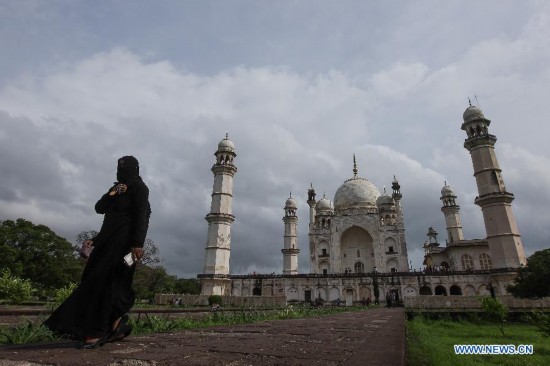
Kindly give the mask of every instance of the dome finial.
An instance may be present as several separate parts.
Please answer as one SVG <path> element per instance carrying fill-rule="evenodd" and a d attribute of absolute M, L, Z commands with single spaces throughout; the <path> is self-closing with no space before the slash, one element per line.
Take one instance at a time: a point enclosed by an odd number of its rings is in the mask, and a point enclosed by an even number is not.
<path fill-rule="evenodd" d="M 469 106 L 471 107 L 472 105 L 470 97 L 468 97 Z"/>
<path fill-rule="evenodd" d="M 357 169 L 356 158 L 354 153 L 353 155 L 353 168 L 354 178 L 357 177 L 358 170 Z"/>
<path fill-rule="evenodd" d="M 228 131 L 226 131 L 225 138 L 226 139 L 228 139 Z"/>

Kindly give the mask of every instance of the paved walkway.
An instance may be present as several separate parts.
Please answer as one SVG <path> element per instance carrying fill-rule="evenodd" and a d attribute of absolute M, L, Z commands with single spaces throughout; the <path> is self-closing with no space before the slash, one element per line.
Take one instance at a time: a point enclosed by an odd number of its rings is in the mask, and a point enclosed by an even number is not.
<path fill-rule="evenodd" d="M 404 365 L 405 337 L 404 312 L 402 308 L 385 309 L 381 308 L 358 312 L 352 312 L 314 318 L 270 321 L 253 324 L 214 327 L 197 330 L 159 333 L 146 336 L 130 337 L 121 342 L 111 343 L 95 350 L 78 350 L 76 342 L 60 342 L 45 344 L 0 347 L 0 366 L 25 366 L 48 365 L 70 366 L 79 365 L 139 366 L 152 365 L 279 365 Z"/>

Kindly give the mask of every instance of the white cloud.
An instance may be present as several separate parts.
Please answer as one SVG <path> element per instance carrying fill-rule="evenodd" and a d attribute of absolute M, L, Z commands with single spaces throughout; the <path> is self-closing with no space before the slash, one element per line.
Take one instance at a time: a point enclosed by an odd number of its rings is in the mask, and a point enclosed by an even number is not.
<path fill-rule="evenodd" d="M 352 174 L 351 154 L 356 153 L 361 174 L 380 188 L 390 186 L 394 173 L 401 182 L 410 256 L 419 268 L 426 228 L 433 226 L 444 232 L 439 196 L 444 179 L 451 184 L 459 196 L 466 236 L 477 237 L 484 235 L 480 209 L 472 203 L 476 193 L 470 158 L 462 146 L 461 114 L 466 106 L 466 97 L 477 94 L 487 117 L 493 121 L 489 129 L 499 138 L 497 150 L 506 183 L 516 196 L 514 205 L 527 248 L 542 248 L 548 234 L 545 225 L 550 198 L 541 187 L 549 184 L 546 170 L 550 154 L 546 141 L 549 129 L 543 122 L 550 118 L 548 82 L 550 77 L 548 30 L 550 26 L 548 5 L 538 3 L 526 24 L 512 24 L 518 32 L 480 29 L 480 37 L 467 36 L 471 43 L 461 41 L 460 27 L 445 26 L 444 38 L 435 37 L 414 48 L 411 41 L 431 30 L 422 26 L 395 40 L 382 22 L 373 28 L 381 38 L 368 44 L 382 54 L 360 73 L 357 65 L 367 65 L 369 47 L 351 52 L 346 44 L 338 44 L 336 49 L 350 51 L 326 59 L 341 62 L 329 67 L 320 67 L 331 62 L 318 59 L 317 69 L 329 70 L 304 72 L 284 61 L 300 58 L 300 67 L 320 54 L 318 48 L 281 48 L 276 54 L 298 53 L 253 67 L 251 59 L 255 44 L 233 66 L 223 60 L 209 60 L 219 72 L 205 74 L 188 71 L 187 64 L 203 62 L 189 53 L 184 59 L 147 59 L 130 47 L 104 47 L 102 52 L 86 52 L 77 63 L 73 54 L 36 72 L 31 67 L 3 82 L 0 91 L 0 171 L 0 219 L 24 217 L 49 225 L 72 240 L 79 231 L 98 228 L 102 218 L 92 212 L 94 202 L 113 181 L 116 158 L 130 153 L 140 158 L 142 173 L 151 190 L 153 210 L 150 237 L 158 243 L 170 272 L 191 276 L 201 271 L 207 225 L 203 218 L 208 211 L 213 178 L 210 171 L 216 146 L 227 130 L 237 149 L 234 210 L 237 220 L 234 225 L 232 264 L 234 272 L 282 269 L 282 207 L 291 190 L 298 201 L 300 220 L 301 271 L 308 271 L 307 208 L 304 197 L 311 181 L 320 196 L 324 191 L 331 200 L 338 186 Z M 362 44 L 358 25 L 347 24 L 335 40 L 343 41 L 352 33 L 354 45 Z M 408 24 L 401 23 L 426 9 L 407 8 L 407 12 L 397 14 L 396 35 Z M 436 28 L 441 21 L 435 15 L 428 23 Z M 510 16 L 498 13 L 501 18 L 489 20 L 494 25 Z M 445 19 L 466 19 L 444 11 Z M 306 45 L 308 39 L 299 39 L 293 44 Z M 399 47 L 399 57 L 388 51 Z M 329 56 L 335 49 L 327 49 L 321 53 Z M 355 65 L 351 72 L 340 65 Z M 472 19 L 489 10 L 484 7 Z"/>
<path fill-rule="evenodd" d="M 403 98 L 414 92 L 419 84 L 424 80 L 428 73 L 428 67 L 421 63 L 414 63 L 408 64 L 398 63 L 385 70 L 383 70 L 372 76 L 372 84 L 375 91 L 381 98 Z"/>

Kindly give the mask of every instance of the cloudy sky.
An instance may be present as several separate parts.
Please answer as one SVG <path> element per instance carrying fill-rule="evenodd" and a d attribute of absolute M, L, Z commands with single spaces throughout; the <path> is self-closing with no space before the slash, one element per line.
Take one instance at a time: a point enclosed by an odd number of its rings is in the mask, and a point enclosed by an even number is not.
<path fill-rule="evenodd" d="M 283 207 L 290 191 L 298 201 L 300 272 L 309 272 L 307 226 L 307 189 L 312 182 L 320 198 L 325 193 L 331 199 L 344 180 L 352 176 L 352 154 L 357 156 L 359 175 L 370 180 L 381 190 L 390 186 L 394 173 L 401 182 L 409 256 L 415 268 L 421 267 L 422 247 L 429 226 L 435 226 L 444 242 L 444 221 L 440 208 L 440 190 L 446 180 L 457 193 L 466 238 L 483 238 L 485 233 L 480 209 L 472 203 L 477 193 L 469 154 L 463 147 L 462 115 L 470 96 L 492 122 L 489 131 L 498 137 L 496 149 L 508 190 L 515 194 L 514 208 L 528 255 L 547 246 L 550 235 L 550 144 L 550 3 L 543 1 L 465 0 L 451 1 L 283 1 L 146 1 L 0 0 L 0 220 L 23 218 L 46 225 L 72 242 L 80 231 L 99 229 L 102 219 L 92 207 L 115 179 L 116 159 L 129 153 L 140 159 L 142 176 L 150 188 L 153 213 L 148 236 L 157 243 L 168 271 L 181 277 L 195 277 L 202 269 L 213 176 L 210 170 L 217 144 L 228 131 L 237 151 L 231 262 L 231 273 L 282 272 Z"/>

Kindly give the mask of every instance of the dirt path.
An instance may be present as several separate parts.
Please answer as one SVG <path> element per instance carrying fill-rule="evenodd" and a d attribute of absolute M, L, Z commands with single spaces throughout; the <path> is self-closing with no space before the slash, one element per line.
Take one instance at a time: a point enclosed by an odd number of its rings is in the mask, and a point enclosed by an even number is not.
<path fill-rule="evenodd" d="M 147 336 L 131 337 L 121 342 L 108 344 L 95 350 L 78 350 L 77 343 L 71 342 L 0 347 L 0 366 L 72 365 L 121 365 L 130 366 L 153 365 L 324 365 L 404 365 L 405 337 L 404 312 L 402 308 L 385 309 L 385 308 L 313 318 L 270 321 L 253 324 L 214 327 L 197 330 L 154 334 Z"/>

